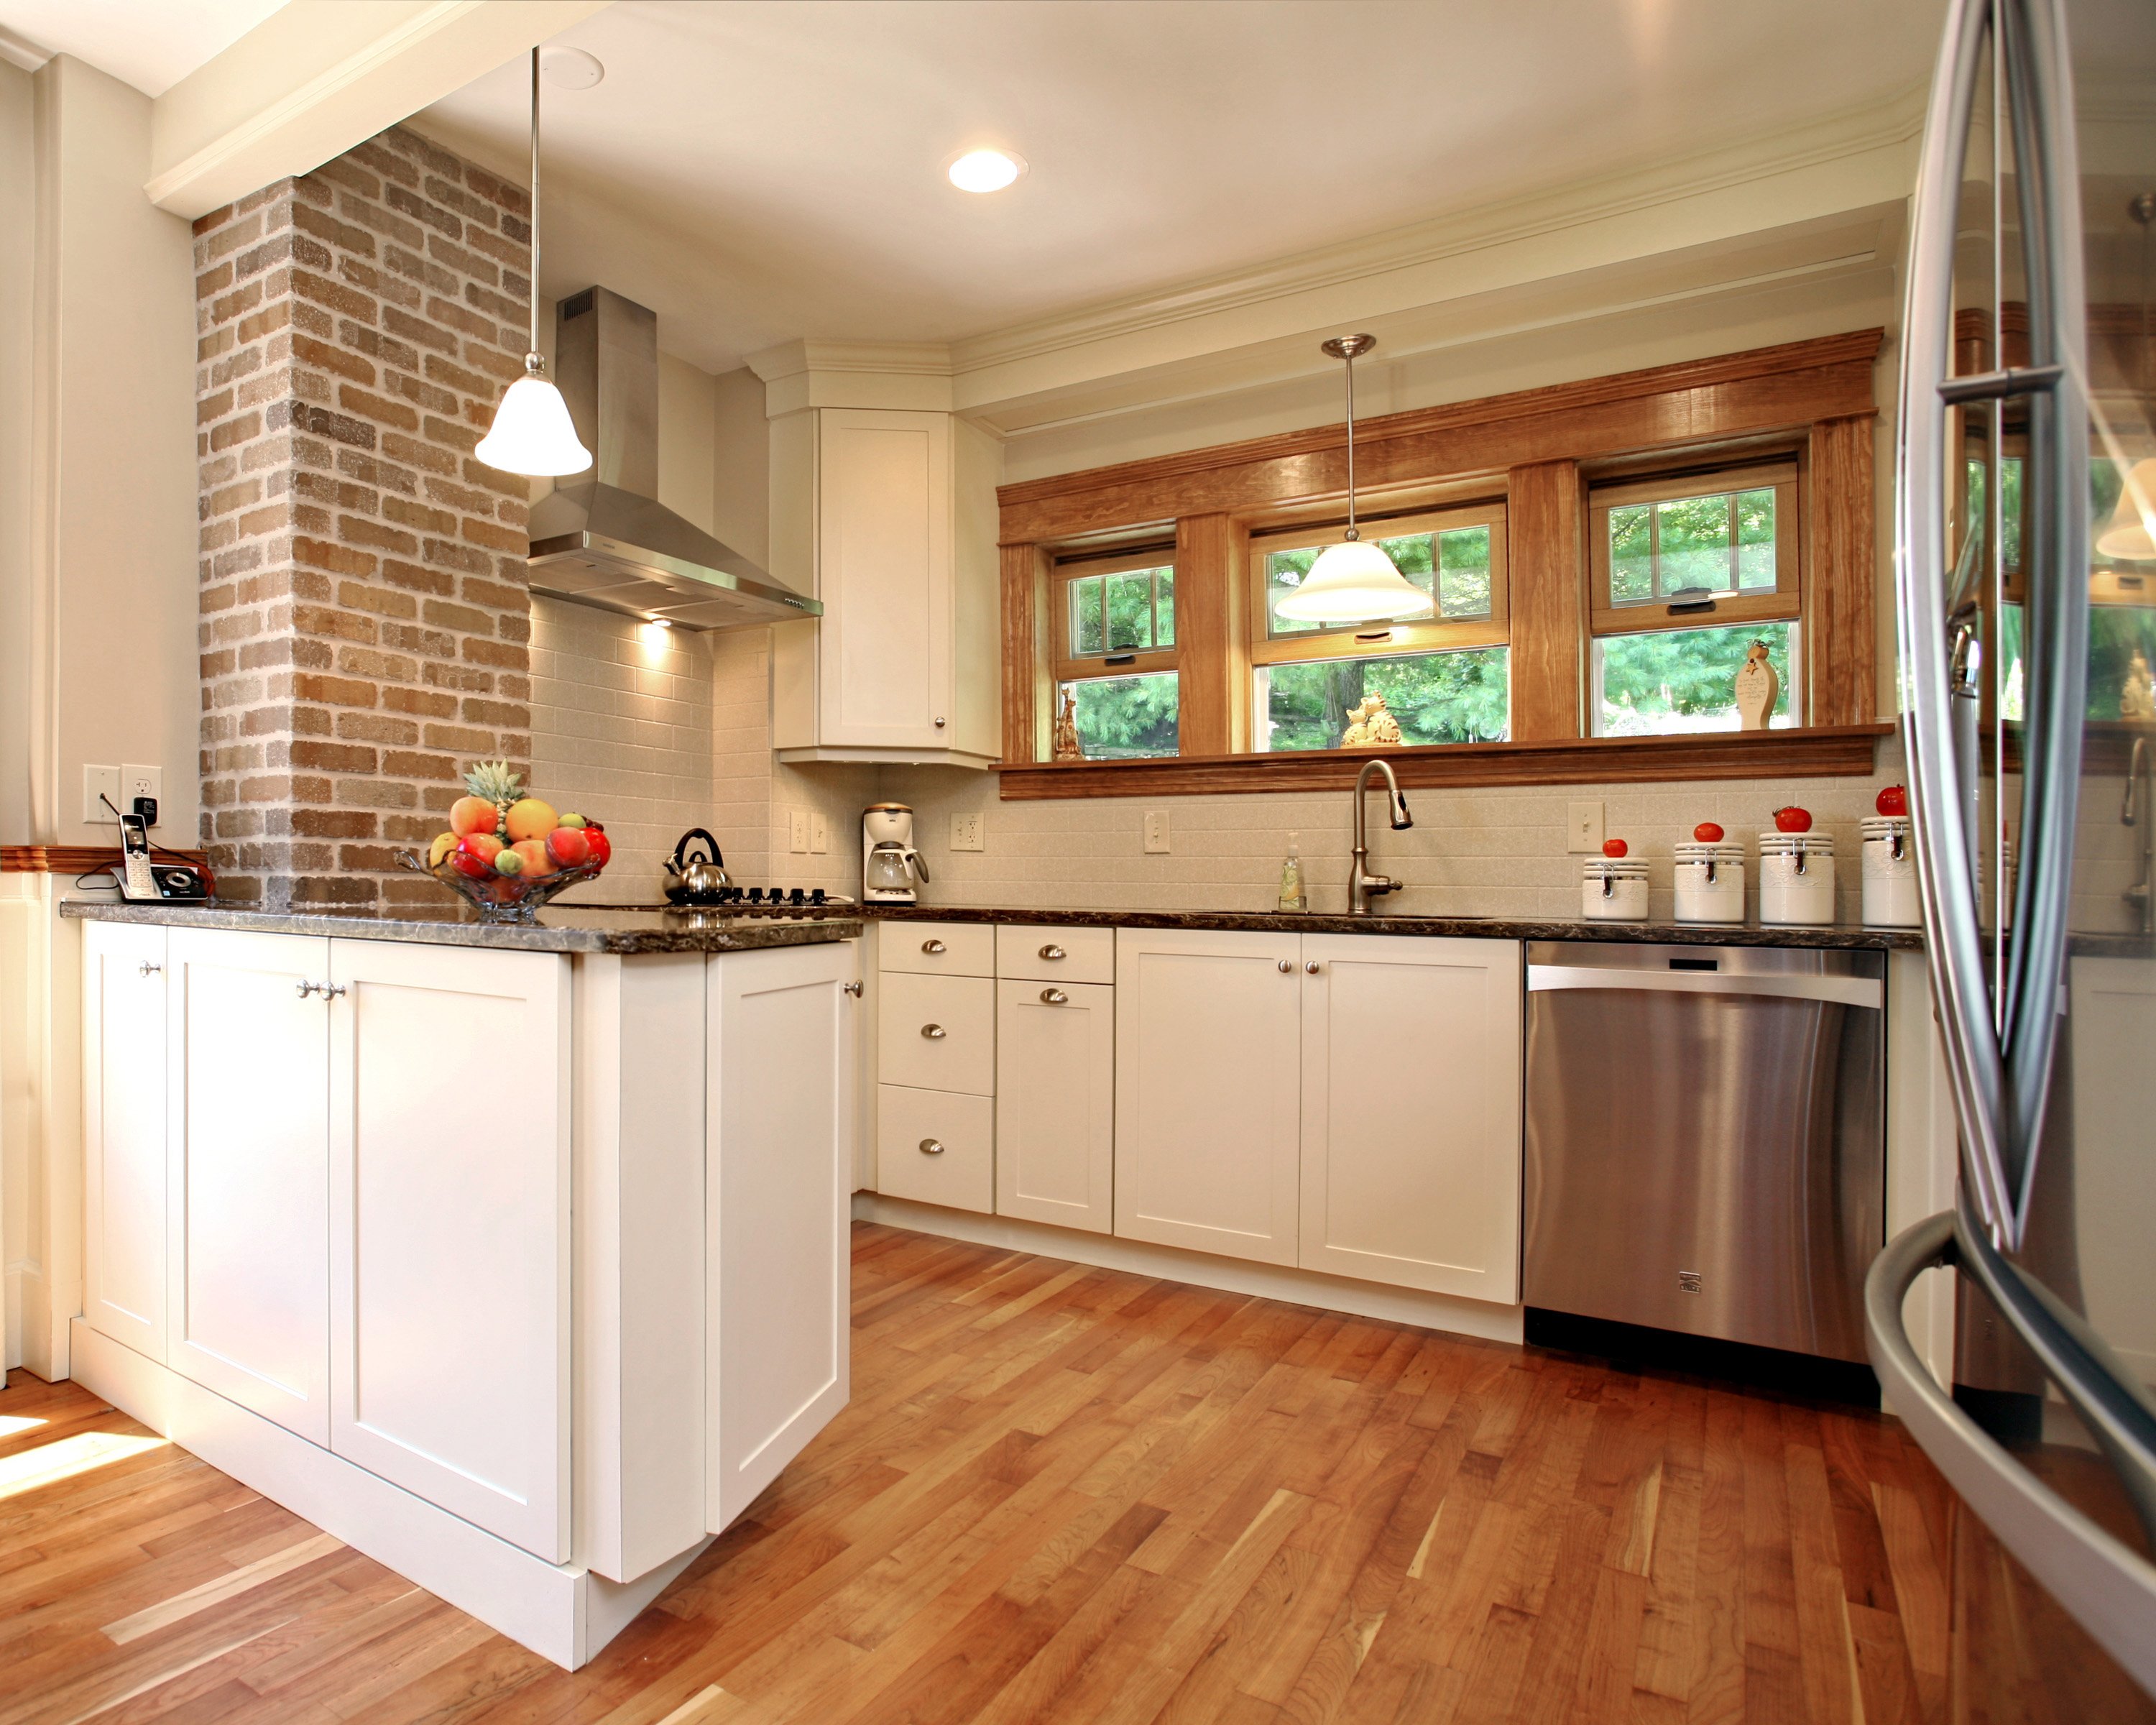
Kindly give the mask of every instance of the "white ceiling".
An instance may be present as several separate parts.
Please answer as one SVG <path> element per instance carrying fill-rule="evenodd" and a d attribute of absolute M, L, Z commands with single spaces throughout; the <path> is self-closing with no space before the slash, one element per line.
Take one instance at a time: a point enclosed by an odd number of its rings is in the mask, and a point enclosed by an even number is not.
<path fill-rule="evenodd" d="M 1650 163 L 1697 154 L 1905 95 L 1925 77 L 1939 28 L 1940 0 L 624 0 L 556 39 L 598 56 L 607 76 L 589 91 L 547 90 L 544 291 L 557 296 L 599 279 L 659 311 L 665 347 L 716 371 L 760 348 L 799 336 L 948 341 Z M 528 71 L 507 64 L 415 116 L 430 136 L 521 179 Z M 953 154 L 985 142 L 1019 151 L 1031 170 L 1011 191 L 980 198 L 952 188 L 942 172 Z"/>
<path fill-rule="evenodd" d="M 48 53 L 65 53 L 100 68 L 154 99 L 287 3 L 287 0 L 0 0 L 0 25 Z"/>

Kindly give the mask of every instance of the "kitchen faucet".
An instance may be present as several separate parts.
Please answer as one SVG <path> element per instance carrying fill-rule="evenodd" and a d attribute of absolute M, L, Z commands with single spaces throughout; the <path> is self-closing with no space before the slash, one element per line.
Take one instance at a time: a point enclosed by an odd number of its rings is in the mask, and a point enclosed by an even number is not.
<path fill-rule="evenodd" d="M 2147 741 L 2137 736 L 2132 746 L 2119 819 L 2123 826 L 2139 829 L 2140 877 L 2136 885 L 2123 892 L 2120 896 L 2138 912 L 2139 932 L 2144 935 L 2156 933 L 2156 813 L 2149 808 Z"/>
<path fill-rule="evenodd" d="M 1394 830 L 1405 830 L 1414 824 L 1389 762 L 1374 757 L 1364 762 L 1356 779 L 1353 804 L 1353 842 L 1349 888 L 1349 912 L 1355 915 L 1369 915 L 1371 896 L 1398 891 L 1404 884 L 1396 878 L 1368 874 L 1367 787 L 1373 773 L 1381 773 L 1386 781 L 1392 809 L 1391 827 Z"/>

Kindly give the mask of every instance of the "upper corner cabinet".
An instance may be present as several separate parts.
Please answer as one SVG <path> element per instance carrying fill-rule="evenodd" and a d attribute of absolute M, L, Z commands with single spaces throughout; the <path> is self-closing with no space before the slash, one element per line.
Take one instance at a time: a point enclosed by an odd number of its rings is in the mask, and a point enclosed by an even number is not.
<path fill-rule="evenodd" d="M 778 625 L 773 634 L 774 743 L 781 758 L 989 767 L 1000 757 L 996 448 L 990 436 L 946 412 L 813 406 L 774 420 L 771 429 L 773 567 L 824 603 L 820 620 Z"/>

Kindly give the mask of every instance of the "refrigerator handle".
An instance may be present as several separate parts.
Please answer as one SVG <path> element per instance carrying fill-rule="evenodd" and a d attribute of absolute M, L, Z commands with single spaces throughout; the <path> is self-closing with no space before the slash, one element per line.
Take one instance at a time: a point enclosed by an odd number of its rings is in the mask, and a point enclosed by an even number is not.
<path fill-rule="evenodd" d="M 1895 511 L 1897 609 L 1901 644 L 1901 701 L 1933 996 L 1961 1127 L 1964 1175 L 1987 1225 L 1999 1228 L 2010 1215 L 2001 1137 L 2004 1077 L 1986 981 L 1974 868 L 1974 809 L 1962 798 L 1963 752 L 1955 747 L 1956 715 L 1974 690 L 1973 639 L 1954 630 L 1966 594 L 1945 595 L 1945 411 L 1939 390 L 1951 375 L 1954 257 L 1963 163 L 1989 32 L 1989 0 L 1948 0 L 1944 39 L 1933 79 L 1912 210 L 1897 414 Z"/>
<path fill-rule="evenodd" d="M 1998 1235 L 2008 1247 L 2019 1246 L 2028 1210 L 2058 1035 L 2071 892 L 2088 655 L 2087 434 L 2079 172 L 2062 0 L 1999 0 L 1999 27 L 2012 126 L 2030 327 L 2028 367 L 1999 374 L 2028 406 L 2022 537 L 2030 675 L 2023 742 L 2022 835 L 2014 937 L 2008 947 L 2004 1008 L 2005 1127 L 2001 1137 L 2006 1224 Z"/>
<path fill-rule="evenodd" d="M 1902 1317 L 1904 1299 L 1918 1274 L 1963 1261 L 1953 1214 L 1945 1212 L 1919 1223 L 1891 1241 L 1867 1272 L 1865 1291 L 1867 1349 L 1887 1403 L 1972 1510 L 2108 1654 L 2144 1688 L 2156 1694 L 2156 1641 L 2146 1627 L 2156 1616 L 2156 1568 L 2048 1488 L 1984 1432 L 1933 1379 L 1907 1337 Z"/>

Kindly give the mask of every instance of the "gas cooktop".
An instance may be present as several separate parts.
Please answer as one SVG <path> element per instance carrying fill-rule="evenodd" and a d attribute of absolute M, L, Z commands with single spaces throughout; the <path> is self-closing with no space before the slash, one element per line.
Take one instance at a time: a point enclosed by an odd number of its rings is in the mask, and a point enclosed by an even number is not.
<path fill-rule="evenodd" d="M 829 893 L 821 887 L 814 889 L 732 886 L 721 889 L 716 897 L 639 908 L 741 911 L 854 906 L 855 901 L 844 895 Z"/>

